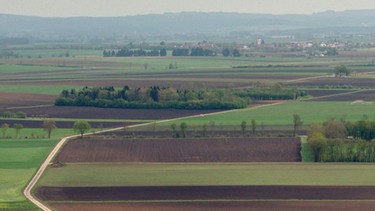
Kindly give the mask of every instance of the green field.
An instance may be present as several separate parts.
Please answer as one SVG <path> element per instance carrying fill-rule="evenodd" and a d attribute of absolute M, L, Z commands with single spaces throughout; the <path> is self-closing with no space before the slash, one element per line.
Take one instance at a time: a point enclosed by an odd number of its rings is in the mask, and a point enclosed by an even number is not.
<path fill-rule="evenodd" d="M 57 142 L 57 139 L 49 140 L 16 140 L 0 140 L 0 180 L 2 185 L 0 187 L 0 209 L 35 209 L 34 205 L 26 200 L 22 193 L 23 189 L 34 174 L 42 162 Z"/>
<path fill-rule="evenodd" d="M 221 126 L 235 125 L 239 126 L 242 121 L 247 121 L 249 128 L 252 119 L 256 120 L 259 130 L 263 124 L 264 125 L 282 126 L 283 125 L 292 126 L 293 122 L 293 114 L 299 114 L 304 125 L 309 125 L 316 122 L 323 122 L 331 118 L 338 119 L 344 119 L 348 121 L 356 121 L 361 119 L 365 114 L 371 119 L 375 119 L 374 109 L 375 111 L 375 103 L 371 102 L 358 104 L 352 104 L 349 102 L 316 102 L 294 101 L 288 101 L 280 104 L 261 107 L 254 107 L 215 114 L 210 114 L 198 116 L 170 122 L 160 123 L 161 127 L 167 127 L 174 123 L 178 125 L 182 122 L 185 122 L 189 125 L 196 125 L 200 126 L 206 123 L 208 125 L 213 122 L 217 127 Z"/>
<path fill-rule="evenodd" d="M 41 124 L 41 128 L 24 128 L 19 131 L 18 138 L 27 140 L 28 138 L 31 142 L 35 140 L 35 139 L 42 138 L 47 138 L 48 135 L 47 132 L 43 129 Z M 73 128 L 69 129 L 69 128 L 64 129 L 60 128 L 56 128 L 58 129 L 53 130 L 51 134 L 51 138 L 53 139 L 57 139 L 68 136 L 74 134 Z M 0 141 L 3 140 L 8 140 L 10 141 L 16 138 L 16 130 L 13 128 L 9 128 L 6 133 L 6 137 L 10 137 L 12 139 L 1 139 L 0 137 Z M 6 122 L 6 121 L 7 120 L 3 121 Z M 73 122 L 72 125 L 73 127 Z"/>
<path fill-rule="evenodd" d="M 110 186 L 177 186 L 222 185 L 354 185 L 375 185 L 375 167 L 371 164 L 347 164 L 293 163 L 101 163 L 69 163 L 61 168 L 49 169 L 43 176 L 38 185 L 47 186 L 71 187 Z"/>

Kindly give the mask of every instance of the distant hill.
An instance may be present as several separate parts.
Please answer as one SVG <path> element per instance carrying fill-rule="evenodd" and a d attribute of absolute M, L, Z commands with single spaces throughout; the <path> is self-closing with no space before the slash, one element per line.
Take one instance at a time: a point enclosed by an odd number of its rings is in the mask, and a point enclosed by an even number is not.
<path fill-rule="evenodd" d="M 293 33 L 298 34 L 331 33 L 347 33 L 352 34 L 375 33 L 375 10 L 359 10 L 355 11 L 333 12 L 331 11 L 309 15 L 280 15 L 258 14 L 222 13 L 209 13 L 193 12 L 169 13 L 158 15 L 146 15 L 115 17 L 84 17 L 62 18 L 49 18 L 0 14 L 0 38 L 17 37 L 25 37 L 36 40 L 41 39 L 41 40 L 116 39 L 156 40 L 171 39 L 192 39 L 200 37 L 209 36 L 230 38 L 230 35 L 235 34 L 239 36 L 260 35 L 280 35 Z"/>

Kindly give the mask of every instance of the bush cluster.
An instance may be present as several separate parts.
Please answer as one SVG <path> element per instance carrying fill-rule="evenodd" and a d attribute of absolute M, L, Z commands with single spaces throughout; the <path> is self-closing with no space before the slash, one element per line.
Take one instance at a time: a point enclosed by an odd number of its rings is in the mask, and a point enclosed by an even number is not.
<path fill-rule="evenodd" d="M 19 111 L 14 113 L 9 111 L 4 111 L 6 112 L 1 113 L 1 117 L 4 118 L 12 118 L 23 119 L 27 117 L 27 114 L 23 112 Z"/>

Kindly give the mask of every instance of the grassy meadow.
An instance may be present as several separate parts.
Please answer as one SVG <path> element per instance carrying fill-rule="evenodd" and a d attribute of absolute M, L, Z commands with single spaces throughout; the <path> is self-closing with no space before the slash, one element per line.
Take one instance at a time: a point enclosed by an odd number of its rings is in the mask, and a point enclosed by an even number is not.
<path fill-rule="evenodd" d="M 318 102 L 296 101 L 287 101 L 279 104 L 256 107 L 252 107 L 243 109 L 196 116 L 194 117 L 159 123 L 158 125 L 159 129 L 164 128 L 168 128 L 171 124 L 175 123 L 178 125 L 183 122 L 184 122 L 191 126 L 192 125 L 202 126 L 203 124 L 214 125 L 218 128 L 221 126 L 229 126 L 238 125 L 238 131 L 242 121 L 246 121 L 250 129 L 251 120 L 256 120 L 259 129 L 261 129 L 262 125 L 269 126 L 290 126 L 291 130 L 293 123 L 293 114 L 299 114 L 304 126 L 310 125 L 311 123 L 322 122 L 332 118 L 337 120 L 342 119 L 349 121 L 356 121 L 361 119 L 365 114 L 371 119 L 375 119 L 375 115 L 373 112 L 375 109 L 375 103 L 366 103 L 352 104 L 349 102 Z"/>
<path fill-rule="evenodd" d="M 13 139 L 11 140 L 0 140 L 0 180 L 2 185 L 0 187 L 0 209 L 35 209 L 35 206 L 31 203 L 27 201 L 23 194 L 23 190 L 27 183 L 35 173 L 37 169 L 58 141 L 58 139 L 44 140 L 37 140 Z"/>
<path fill-rule="evenodd" d="M 67 165 L 61 168 L 48 169 L 40 181 L 38 185 L 46 186 L 65 187 L 86 187 L 109 186 L 177 186 L 222 185 L 346 185 L 375 185 L 375 168 L 370 164 L 337 164 L 333 163 L 329 164 L 313 163 L 67 163 Z"/>

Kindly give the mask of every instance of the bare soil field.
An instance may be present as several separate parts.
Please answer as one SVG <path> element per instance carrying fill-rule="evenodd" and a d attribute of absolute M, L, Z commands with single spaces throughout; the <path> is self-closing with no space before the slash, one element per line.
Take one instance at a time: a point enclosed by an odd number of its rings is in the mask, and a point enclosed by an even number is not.
<path fill-rule="evenodd" d="M 312 78 L 304 80 L 299 81 L 295 81 L 286 83 L 286 84 L 296 86 L 318 87 L 323 87 L 328 86 L 335 87 L 351 85 L 351 86 L 363 88 L 370 88 L 374 87 L 375 84 L 374 79 L 370 78 L 339 78 L 327 77 L 324 77 L 320 78 Z"/>
<path fill-rule="evenodd" d="M 221 111 L 219 110 L 189 110 L 167 109 L 125 109 L 107 108 L 85 107 L 49 106 L 50 107 L 45 107 L 25 108 L 15 110 L 25 112 L 29 116 L 35 116 L 47 114 L 50 118 L 73 118 L 96 119 L 121 119 L 150 120 L 154 120 L 169 119 L 188 116 L 211 113 Z"/>
<path fill-rule="evenodd" d="M 320 97 L 332 95 L 342 94 L 352 92 L 352 90 L 348 89 L 350 90 L 334 90 L 336 89 L 328 90 L 330 89 L 325 90 L 321 89 L 323 90 L 305 90 L 308 94 L 309 95 L 313 96 L 314 97 Z"/>
<path fill-rule="evenodd" d="M 75 140 L 69 141 L 61 150 L 59 154 L 55 157 L 55 161 L 64 162 L 296 162 L 301 160 L 300 153 L 300 138 L 212 138 L 210 139 L 135 139 L 113 140 L 97 140 L 93 139 Z"/>
<path fill-rule="evenodd" d="M 149 187 L 38 187 L 35 192 L 36 196 L 44 201 L 120 201 L 153 200 L 244 200 L 373 200 L 375 197 L 375 186 L 159 186 L 153 186 Z"/>
<path fill-rule="evenodd" d="M 227 202 L 151 202 L 127 202 L 121 203 L 117 202 L 101 203 L 63 203 L 53 202 L 47 203 L 57 211 L 69 211 L 73 210 L 88 211 L 100 211 L 104 210 L 119 211 L 166 211 L 226 211 L 230 210 L 243 211 L 250 211 L 254 210 L 259 211 L 299 211 L 303 210 L 310 211 L 330 211 L 334 210 L 347 211 L 359 210 L 364 211 L 371 211 L 375 205 L 375 202 L 369 201 L 292 201 L 294 200 L 286 201 L 277 201 L 249 201 Z"/>
<path fill-rule="evenodd" d="M 9 108 L 31 106 L 37 106 L 49 104 L 53 104 L 56 98 L 56 96 L 50 95 L 37 94 L 17 93 L 8 93 L 0 92 L 0 97 L 1 101 L 0 104 L 0 108 Z"/>
<path fill-rule="evenodd" d="M 354 101 L 375 101 L 375 90 L 365 90 L 363 91 L 354 93 L 350 93 L 350 92 L 346 94 L 341 93 L 340 95 L 330 96 L 324 97 L 317 99 L 313 99 L 313 101 Z"/>

